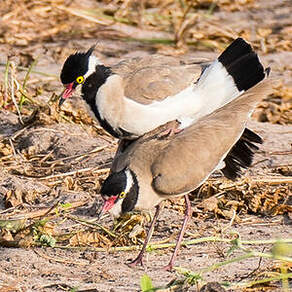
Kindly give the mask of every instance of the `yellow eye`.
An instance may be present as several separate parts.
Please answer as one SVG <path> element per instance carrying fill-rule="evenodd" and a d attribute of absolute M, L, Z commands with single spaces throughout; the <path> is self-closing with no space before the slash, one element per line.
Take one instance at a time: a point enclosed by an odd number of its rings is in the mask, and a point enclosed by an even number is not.
<path fill-rule="evenodd" d="M 126 193 L 125 192 L 121 192 L 119 196 L 120 199 L 121 197 L 121 199 L 125 197 L 126 195 Z"/>
<path fill-rule="evenodd" d="M 76 82 L 80 84 L 84 82 L 84 77 L 82 76 L 80 76 L 76 78 Z"/>

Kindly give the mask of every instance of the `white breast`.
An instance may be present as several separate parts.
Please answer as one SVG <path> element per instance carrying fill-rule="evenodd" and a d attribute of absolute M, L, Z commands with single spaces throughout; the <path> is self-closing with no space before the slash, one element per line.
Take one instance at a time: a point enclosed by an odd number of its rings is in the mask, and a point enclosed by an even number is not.
<path fill-rule="evenodd" d="M 241 94 L 238 90 L 233 79 L 228 73 L 221 63 L 216 60 L 213 64 L 206 69 L 200 79 L 196 84 L 192 84 L 176 95 L 168 97 L 161 101 L 156 101 L 148 105 L 140 104 L 126 97 L 124 99 L 124 114 L 122 122 L 122 128 L 137 135 L 141 135 L 169 121 L 177 119 L 181 122 L 180 128 L 184 128 L 188 126 L 198 119 L 210 113 L 229 102 Z"/>
<path fill-rule="evenodd" d="M 122 86 L 122 81 L 120 77 L 116 75 L 109 77 L 106 84 L 101 87 L 97 95 L 97 106 L 99 109 L 101 117 L 105 119 L 115 128 L 119 127 L 129 132 L 139 136 L 169 121 L 178 119 L 181 123 L 181 128 L 185 128 L 199 118 L 208 114 L 227 103 L 242 93 L 238 91 L 233 79 L 228 73 L 222 64 L 216 60 L 205 70 L 198 82 L 189 86 L 174 96 L 170 96 L 161 101 L 155 101 L 147 105 L 139 103 L 125 96 Z M 120 102 L 118 109 L 117 108 L 116 102 Z"/>

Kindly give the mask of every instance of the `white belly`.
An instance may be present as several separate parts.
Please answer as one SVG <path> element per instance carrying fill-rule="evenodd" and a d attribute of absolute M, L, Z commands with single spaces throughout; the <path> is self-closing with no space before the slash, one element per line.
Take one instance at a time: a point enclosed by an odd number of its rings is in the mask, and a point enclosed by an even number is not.
<path fill-rule="evenodd" d="M 191 85 L 175 95 L 167 97 L 161 101 L 155 101 L 148 105 L 142 104 L 124 96 L 121 86 L 119 91 L 115 80 L 121 79 L 116 75 L 110 77 L 106 90 L 102 90 L 98 93 L 97 100 L 97 105 L 101 113 L 101 117 L 105 119 L 111 124 L 113 128 L 121 128 L 126 131 L 138 136 L 142 135 L 169 121 L 176 120 L 181 122 L 180 128 L 185 128 L 200 118 L 210 113 L 224 105 L 236 97 L 240 95 L 232 77 L 228 73 L 221 63 L 216 60 L 205 70 L 197 83 Z M 119 111 L 116 104 L 115 106 L 108 100 L 115 100 L 116 94 L 120 95 L 119 101 L 122 101 L 119 106 Z"/>

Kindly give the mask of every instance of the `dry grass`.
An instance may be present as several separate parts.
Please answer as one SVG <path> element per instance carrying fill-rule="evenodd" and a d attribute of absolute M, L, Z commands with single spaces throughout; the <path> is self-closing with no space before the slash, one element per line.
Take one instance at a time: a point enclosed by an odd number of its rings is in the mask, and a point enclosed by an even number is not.
<path fill-rule="evenodd" d="M 138 39 L 142 42 L 152 42 L 155 50 L 162 53 L 180 54 L 187 51 L 189 44 L 193 48 L 207 50 L 221 50 L 237 36 L 242 36 L 251 42 L 259 53 L 266 53 L 288 51 L 292 49 L 292 22 L 275 30 L 276 24 L 267 27 L 258 22 L 254 31 L 248 26 L 232 28 L 222 22 L 213 12 L 218 10 L 223 13 L 243 11 L 252 8 L 260 10 L 257 1 L 239 0 L 235 1 L 219 0 L 215 2 L 210 0 L 184 1 L 161 0 L 89 1 L 83 2 L 58 0 L 44 1 L 31 1 L 9 0 L 0 3 L 1 22 L 0 33 L 0 43 L 16 48 L 9 57 L 5 66 L 4 78 L 0 80 L 0 107 L 17 115 L 20 121 L 13 133 L 3 136 L 0 142 L 0 164 L 4 175 L 16 177 L 13 187 L 3 193 L 6 209 L 0 212 L 0 245 L 8 247 L 23 247 L 46 246 L 71 249 L 106 250 L 125 250 L 138 249 L 145 236 L 145 226 L 149 221 L 149 217 L 139 214 L 127 215 L 115 222 L 113 228 L 99 224 L 94 220 L 84 220 L 72 214 L 76 209 L 86 205 L 89 199 L 99 192 L 100 185 L 108 173 L 109 165 L 108 161 L 94 167 L 81 167 L 81 161 L 87 161 L 105 153 L 113 153 L 117 142 L 112 138 L 82 110 L 67 102 L 61 110 L 57 107 L 57 93 L 48 91 L 45 86 L 58 78 L 34 71 L 35 55 L 19 53 L 20 62 L 16 62 L 13 53 L 20 48 L 37 47 L 45 43 L 64 42 L 74 39 L 118 38 L 126 41 Z M 258 223 L 244 218 L 245 214 L 258 214 L 272 216 L 285 214 L 290 217 L 292 212 L 290 198 L 292 182 L 291 163 L 269 170 L 269 175 L 264 177 L 250 177 L 231 182 L 223 178 L 211 179 L 195 192 L 193 198 L 196 206 L 192 216 L 203 221 L 212 218 L 221 218 L 229 220 L 231 227 L 234 222 L 244 224 Z M 86 132 L 93 137 L 102 139 L 105 144 L 86 151 L 64 157 L 57 156 L 54 150 L 42 151 L 38 144 L 20 148 L 20 143 L 31 129 L 37 130 L 42 126 L 46 131 L 59 132 L 53 126 L 66 123 L 72 125 L 81 125 Z M 254 115 L 258 121 L 282 124 L 292 124 L 292 88 L 280 81 L 275 93 L 260 104 Z M 62 203 L 58 201 L 59 192 L 78 193 L 86 193 L 85 199 Z M 165 248 L 174 245 L 169 237 L 148 249 Z M 166 207 L 184 212 L 183 204 L 179 201 L 169 202 Z M 46 207 L 34 208 L 44 198 L 50 199 L 51 204 Z M 56 60 L 64 59 L 69 50 L 64 49 L 57 52 Z M 220 230 L 217 235 L 218 240 L 233 240 Z M 35 83 L 30 78 L 32 72 L 40 74 Z M 282 265 L 270 269 L 281 274 Z M 190 272 L 186 277 L 187 281 L 196 276 Z M 288 265 L 285 273 L 291 273 L 292 267 Z M 194 239 L 197 243 L 204 239 Z M 258 218 L 259 225 L 264 221 Z M 257 275 L 259 280 L 264 275 Z M 42 98 L 45 91 L 46 99 Z"/>
<path fill-rule="evenodd" d="M 221 49 L 235 37 L 241 36 L 252 42 L 255 47 L 263 52 L 287 51 L 291 50 L 291 32 L 292 24 L 288 21 L 279 31 L 279 24 L 273 23 L 267 27 L 260 23 L 256 24 L 256 31 L 247 24 L 244 29 L 233 28 L 223 23 L 212 15 L 214 11 L 219 10 L 224 12 L 244 11 L 252 8 L 260 10 L 262 8 L 255 0 L 238 0 L 234 1 L 226 0 L 213 1 L 209 0 L 184 0 L 180 1 L 168 0 L 155 0 L 139 1 L 135 0 L 86 2 L 82 3 L 75 1 L 56 0 L 46 1 L 32 1 L 11 0 L 0 3 L 0 12 L 2 16 L 2 30 L 0 34 L 2 43 L 21 46 L 27 46 L 42 41 L 53 41 L 77 38 L 113 37 L 134 38 L 164 43 L 166 41 L 175 43 L 177 47 L 186 49 L 185 45 L 189 43 L 198 48 L 209 49 Z"/>
<path fill-rule="evenodd" d="M 81 4 L 74 1 L 55 0 L 38 2 L 13 0 L 0 3 L 0 13 L 2 17 L 2 33 L 0 30 L 0 43 L 23 47 L 36 46 L 41 42 L 46 43 L 76 39 L 97 38 L 119 38 L 125 40 L 137 39 L 141 41 L 151 42 L 158 52 L 166 54 L 180 54 L 186 52 L 188 43 L 192 48 L 207 50 L 215 50 L 220 51 L 236 37 L 241 36 L 250 41 L 255 48 L 260 54 L 274 52 L 291 51 L 292 40 L 289 31 L 292 27 L 292 23 L 287 20 L 280 20 L 284 23 L 271 23 L 267 28 L 259 21 L 251 27 L 247 19 L 243 20 L 240 28 L 226 23 L 212 14 L 216 9 L 223 13 L 233 11 L 244 11 L 252 8 L 261 11 L 262 7 L 253 0 L 237 1 L 221 0 L 216 2 L 208 0 L 186 1 L 137 1 L 133 0 L 121 1 L 101 1 L 95 3 L 91 1 Z M 254 116 L 258 121 L 284 124 L 292 124 L 291 109 L 292 100 L 291 87 L 282 79 L 279 83 L 274 95 L 261 104 Z M 18 60 L 18 65 L 30 66 L 36 57 L 28 53 L 20 53 Z M 7 81 L 0 84 L 3 93 L 0 97 L 0 106 L 4 104 L 7 98 Z M 55 58 L 63 60 L 70 53 L 65 47 L 62 51 L 58 52 Z M 76 120 L 83 115 L 71 111 L 65 112 L 65 116 L 70 115 Z M 16 71 L 16 64 L 12 62 L 8 67 L 14 66 Z M 32 101 L 32 96 L 27 94 L 26 98 Z M 282 70 L 289 70 L 289 68 L 282 68 Z M 21 93 L 23 101 L 25 95 Z M 14 94 L 9 96 L 14 99 Z M 16 73 L 11 71 L 11 75 Z"/>

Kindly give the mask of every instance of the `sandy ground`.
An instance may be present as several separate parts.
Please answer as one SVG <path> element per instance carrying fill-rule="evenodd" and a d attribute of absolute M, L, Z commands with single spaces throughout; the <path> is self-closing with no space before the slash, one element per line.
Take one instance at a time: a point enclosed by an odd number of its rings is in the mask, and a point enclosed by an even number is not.
<path fill-rule="evenodd" d="M 164 286 L 172 280 L 180 277 L 174 272 L 167 272 L 160 268 L 167 264 L 171 254 L 171 249 L 156 250 L 148 253 L 145 259 L 145 269 L 138 267 L 134 269 L 128 267 L 124 262 L 135 257 L 138 251 L 118 252 L 109 253 L 78 249 L 66 249 L 37 247 L 29 248 L 0 247 L 0 291 L 140 291 L 140 278 L 146 272 L 152 279 L 155 287 Z M 2 139 L 20 133 L 13 141 L 15 150 L 21 152 L 32 151 L 36 154 L 50 154 L 52 160 L 56 160 L 79 155 L 88 154 L 80 159 L 69 159 L 53 171 L 45 173 L 43 169 L 39 168 L 41 176 L 46 176 L 88 168 L 109 166 L 116 147 L 116 141 L 105 135 L 99 135 L 97 131 L 93 132 L 88 125 L 79 125 L 62 122 L 36 123 L 27 127 L 22 132 L 16 114 L 4 109 L 0 111 L 0 134 Z M 96 174 L 83 177 L 74 176 L 80 183 L 77 189 L 66 190 L 64 177 L 60 177 L 59 181 L 51 187 L 40 179 L 30 178 L 25 175 L 30 170 L 25 160 L 19 157 L 14 164 L 2 165 L 0 171 L 0 212 L 5 214 L 4 198 L 7 191 L 17 188 L 28 190 L 37 190 L 38 195 L 37 199 L 23 204 L 17 211 L 33 211 L 52 206 L 59 200 L 63 203 L 86 201 L 82 206 L 71 211 L 72 215 L 88 220 L 94 219 L 94 206 L 101 202 L 98 194 L 99 184 Z M 247 213 L 239 214 L 240 220 L 229 227 L 230 220 L 212 216 L 202 219 L 196 213 L 196 204 L 203 198 L 194 199 L 192 203 L 195 210 L 187 232 L 203 237 L 221 234 L 225 235 L 232 231 L 238 232 L 246 240 L 285 238 L 292 238 L 292 225 L 291 214 L 277 215 Z M 275 175 L 284 179 L 285 175 L 273 172 L 279 165 L 292 165 L 292 125 L 278 125 L 250 121 L 249 127 L 262 136 L 265 142 L 256 155 L 254 166 L 245 173 L 246 177 L 250 176 L 268 177 Z M 214 263 L 222 262 L 229 246 L 221 243 L 201 243 L 196 245 L 181 248 L 176 265 L 193 271 L 197 271 Z M 95 40 L 75 40 L 66 44 L 62 42 L 46 43 L 28 48 L 13 47 L 13 53 L 31 52 L 41 57 L 36 70 L 58 75 L 66 54 L 57 61 L 52 57 L 63 47 L 85 49 Z M 114 41 L 105 39 L 101 40 L 102 46 L 97 52 L 98 58 L 110 65 L 123 58 L 145 55 L 153 52 L 153 47 L 137 42 Z M 213 281 L 217 282 L 228 281 L 233 282 L 245 280 L 259 265 L 259 258 L 254 258 L 228 265 L 204 275 L 204 281 L 209 282 Z M 153 237 L 153 243 L 167 238 L 171 243 L 175 240 L 182 220 L 182 212 L 177 212 L 173 206 L 168 203 L 159 218 Z M 272 76 L 283 79 L 286 85 L 292 85 L 292 52 L 268 53 L 261 58 L 264 64 L 272 67 Z M 278 19 L 280 25 L 285 25 L 289 21 L 284 16 L 292 9 L 289 0 L 282 5 L 273 5 L 272 1 L 266 1 L 265 19 L 266 23 L 273 23 Z M 257 9 L 246 12 L 234 12 L 228 21 L 234 25 L 246 26 L 248 20 L 256 23 L 264 19 Z M 47 101 L 53 92 L 60 93 L 61 89 L 60 82 L 53 78 L 44 77 L 41 82 L 44 88 L 42 99 Z M 197 52 L 191 49 L 186 57 L 201 57 L 214 58 L 218 54 L 203 51 Z M 276 263 L 264 258 L 260 264 L 260 272 L 271 270 Z M 10 48 L 5 44 L 0 44 L 0 61 L 4 62 Z M 77 95 L 70 102 L 70 110 L 84 107 Z M 288 202 L 292 187 L 285 184 Z M 281 291 L 277 283 L 270 287 L 270 291 Z M 105 226 L 112 226 L 111 218 L 104 218 Z M 226 15 L 219 12 L 215 16 L 226 21 Z M 32 74 L 31 79 L 39 83 L 39 75 Z M 89 154 L 91 150 L 105 146 L 101 151 Z M 185 291 L 199 291 L 198 287 L 194 286 Z M 58 226 L 59 230 L 68 227 L 65 223 Z M 264 246 L 255 246 L 255 250 L 262 251 Z M 187 235 L 185 239 L 192 239 L 192 235 Z M 265 246 L 265 251 L 269 251 L 270 246 Z M 235 23 L 241 18 L 241 24 Z M 236 251 L 233 256 L 241 254 Z"/>
<path fill-rule="evenodd" d="M 162 267 L 167 264 L 171 253 L 170 249 L 154 251 L 148 254 L 145 263 L 146 270 L 138 266 L 135 270 L 124 264 L 129 259 L 133 259 L 138 252 L 116 252 L 112 253 L 77 250 L 66 250 L 46 248 L 1 248 L 0 258 L 1 264 L 0 279 L 11 287 L 17 287 L 25 291 L 60 291 L 64 289 L 76 287 L 81 290 L 92 289 L 87 291 L 139 291 L 139 278 L 146 272 L 153 280 L 155 286 L 164 286 L 171 280 L 175 278 L 175 274 L 164 271 Z M 240 232 L 242 238 L 254 240 L 258 239 L 285 238 L 291 238 L 292 234 L 291 221 L 288 216 L 241 215 L 242 222 L 229 228 L 229 220 L 210 219 L 202 220 L 194 218 L 189 225 L 188 231 L 201 237 L 216 235 L 221 230 L 226 229 L 226 234 L 232 231 Z M 282 151 L 288 150 L 290 146 L 288 142 L 292 132 L 292 126 L 285 126 L 265 124 L 251 122 L 249 126 L 263 136 L 265 143 L 257 155 L 255 162 L 262 161 L 268 157 L 266 161 L 249 170 L 253 173 L 258 173 L 262 175 L 267 172 L 264 165 L 278 165 L 288 160 L 280 155 L 271 156 L 267 154 L 273 150 Z M 176 265 L 196 271 L 202 268 L 223 260 L 222 254 L 227 251 L 228 245 L 217 243 L 204 243 L 181 249 Z M 254 258 L 230 265 L 208 274 L 204 277 L 204 281 L 238 281 L 246 276 L 258 266 L 258 259 Z M 174 240 L 177 235 L 179 227 L 182 221 L 182 215 L 169 207 L 163 210 L 155 230 L 153 242 L 165 239 Z M 72 214 L 87 220 L 94 218 L 90 211 L 95 198 L 87 193 L 66 192 L 62 191 L 57 197 L 44 196 L 38 206 L 50 206 L 57 200 L 61 198 L 62 202 L 70 202 L 83 199 L 89 199 L 88 204 L 75 210 Z M 105 161 L 106 153 L 95 157 L 81 166 L 88 167 Z M 61 126 L 56 129 L 60 134 L 64 129 L 78 131 L 78 136 L 86 135 L 79 126 L 66 127 Z M 13 177 L 2 177 L 1 184 L 2 190 L 9 187 L 9 183 L 16 183 Z M 88 139 L 86 145 L 82 144 L 82 150 L 90 149 L 94 146 L 104 144 L 104 142 L 94 139 L 92 145 Z M 272 266 L 272 262 L 264 259 L 261 263 L 261 269 L 265 270 Z M 78 151 L 76 140 L 80 142 L 79 138 L 73 137 L 75 151 Z M 105 224 L 111 226 L 111 221 L 108 217 Z M 40 128 L 29 129 L 30 133 Z M 69 140 L 64 135 L 62 140 Z M 69 142 L 66 149 L 70 151 Z M 43 134 L 38 133 L 40 140 Z M 258 246 L 259 251 L 262 251 L 262 247 Z M 197 291 L 193 287 L 190 291 Z M 186 240 L 192 238 L 187 236 Z"/>

